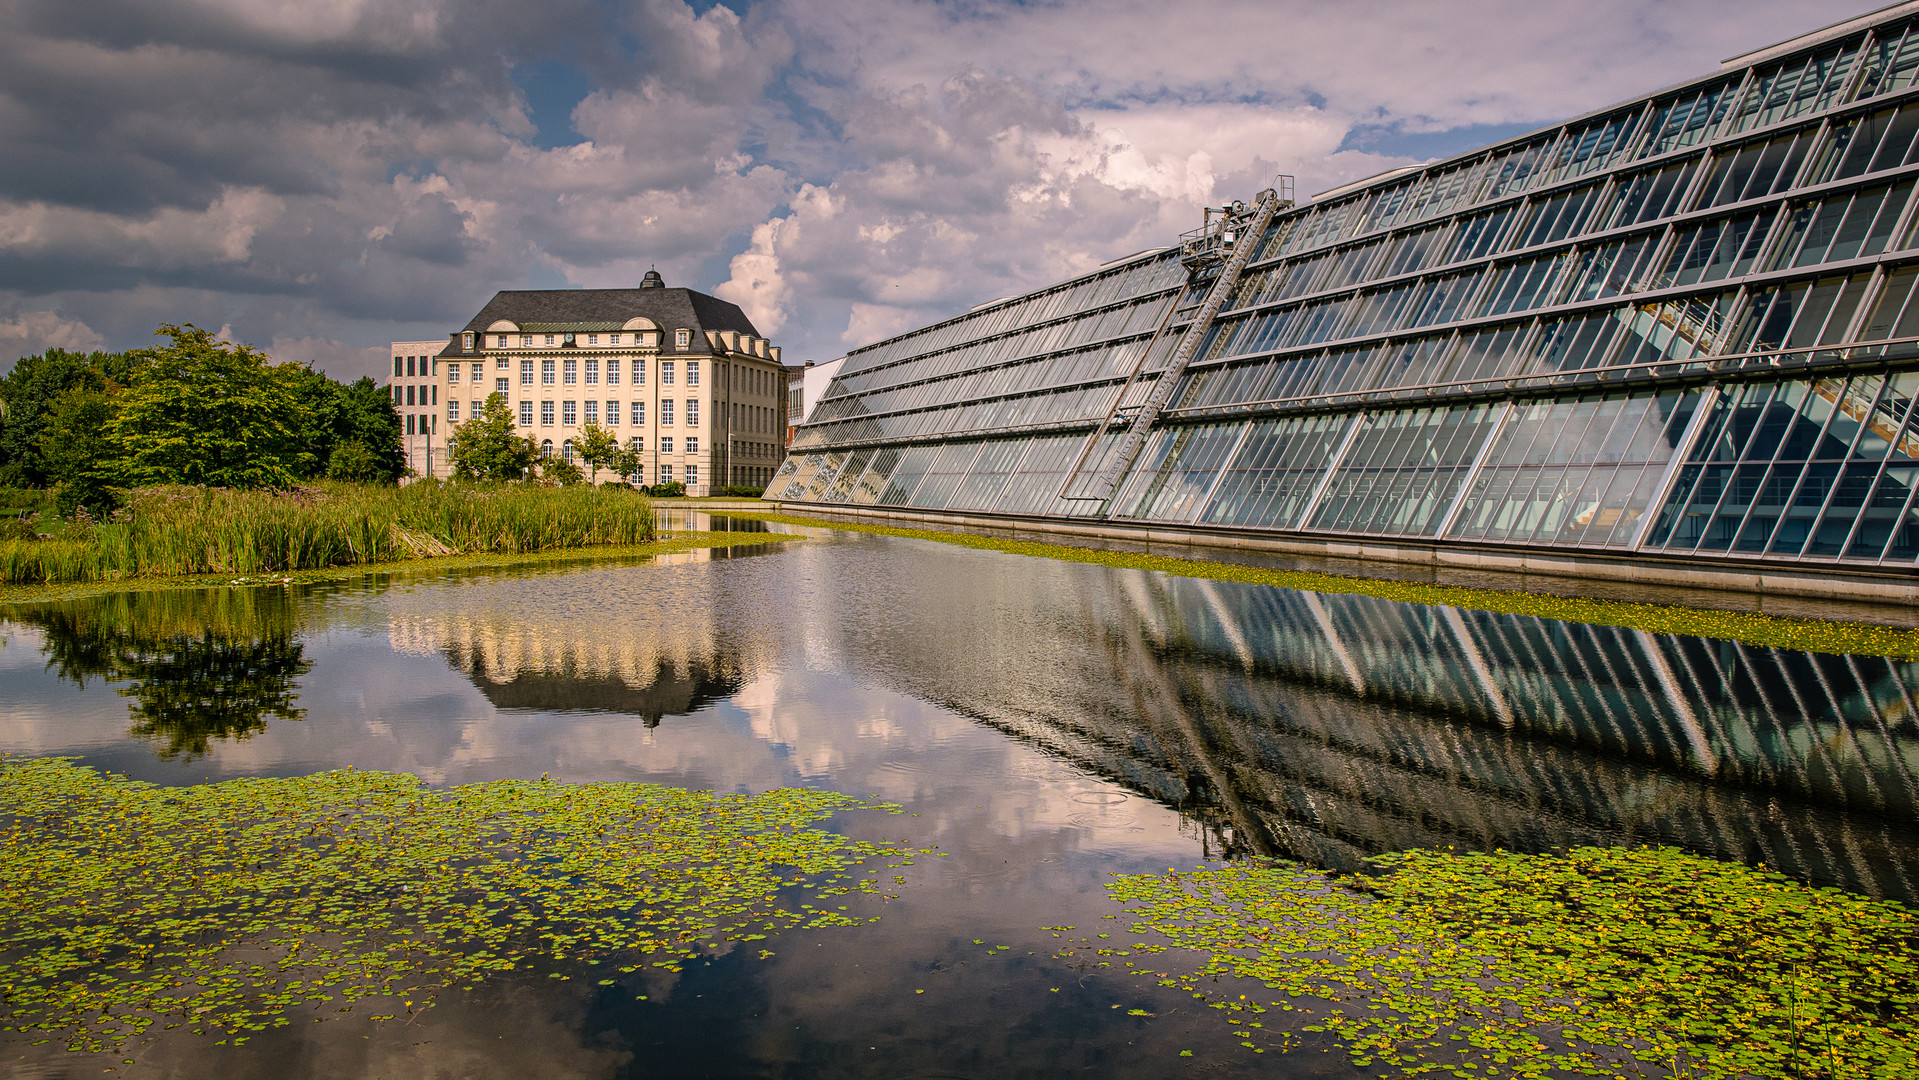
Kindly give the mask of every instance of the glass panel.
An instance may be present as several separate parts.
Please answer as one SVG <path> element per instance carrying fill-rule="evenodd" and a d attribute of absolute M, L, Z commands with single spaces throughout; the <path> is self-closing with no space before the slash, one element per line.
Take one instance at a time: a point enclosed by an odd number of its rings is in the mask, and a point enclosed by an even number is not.
<path fill-rule="evenodd" d="M 1228 469 L 1202 519 L 1224 525 L 1281 528 L 1295 527 L 1307 501 L 1315 491 L 1353 418 L 1345 415 L 1322 414 L 1310 416 L 1258 421 Z"/>
<path fill-rule="evenodd" d="M 825 494 L 823 501 L 830 502 L 846 502 L 862 477 L 874 453 L 869 449 L 855 451 L 847 457 L 845 463 L 841 466 L 837 479 Z"/>
<path fill-rule="evenodd" d="M 964 481 L 947 505 L 951 509 L 967 509 L 982 510 L 992 508 L 1030 443 L 1030 439 L 1014 439 L 988 442 Z"/>
<path fill-rule="evenodd" d="M 1477 404 L 1468 406 L 1398 411 L 1367 416 L 1344 463 L 1340 467 L 1313 517 L 1312 528 L 1348 532 L 1431 536 L 1441 523 L 1480 444 L 1485 440 L 1496 406 Z"/>
<path fill-rule="evenodd" d="M 1192 519 L 1246 426 L 1246 421 L 1231 424 L 1178 428 L 1171 432 L 1160 464 L 1134 507 L 1122 516 L 1169 521 L 1187 521 Z"/>
<path fill-rule="evenodd" d="M 904 505 L 923 479 L 928 468 L 941 448 L 937 445 L 921 445 L 907 448 L 903 451 L 886 487 L 877 501 L 878 505 Z"/>
<path fill-rule="evenodd" d="M 848 502 L 859 505 L 870 505 L 877 502 L 887 487 L 901 458 L 901 450 L 891 447 L 878 449 L 872 456 L 866 470 L 848 496 Z"/>
<path fill-rule="evenodd" d="M 983 443 L 979 439 L 947 444 L 941 451 L 908 502 L 910 506 L 933 509 L 943 508 L 966 475 L 980 451 Z"/>

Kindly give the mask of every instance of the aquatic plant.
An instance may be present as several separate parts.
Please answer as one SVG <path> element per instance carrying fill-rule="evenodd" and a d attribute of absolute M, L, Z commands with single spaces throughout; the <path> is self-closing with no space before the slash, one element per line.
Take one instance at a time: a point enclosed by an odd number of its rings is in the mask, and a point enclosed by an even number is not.
<path fill-rule="evenodd" d="M 1322 593 L 1372 596 L 1389 600 L 1602 625 L 1624 626 L 1656 633 L 1698 636 L 1756 645 L 1812 651 L 1919 659 L 1919 630 L 1867 624 L 1681 607 L 1656 604 L 1349 576 L 1312 571 L 1272 569 L 1183 557 L 1095 549 L 1070 545 L 781 514 L 728 513 L 732 517 L 918 539 L 1027 556 Z"/>
<path fill-rule="evenodd" d="M 655 526 L 651 502 L 635 491 L 607 488 L 421 483 L 401 488 L 328 482 L 288 493 L 191 487 L 150 488 L 134 492 L 125 508 L 108 521 L 68 529 L 59 540 L 0 540 L 0 583 L 39 584 L 214 574 L 248 574 L 367 564 L 472 552 L 524 553 L 602 545 L 632 545 L 652 540 Z"/>
<path fill-rule="evenodd" d="M 1247 1037 L 1272 1010 L 1314 1014 L 1305 1031 L 1328 1033 L 1345 1043 L 1355 1065 L 1384 1067 L 1396 1075 L 1641 1077 L 1646 1067 L 1689 1078 L 1791 1077 L 1887 1080 L 1919 1076 L 1919 911 L 1831 889 L 1813 888 L 1764 869 L 1718 862 L 1671 848 L 1578 849 L 1559 855 L 1417 851 L 1377 858 L 1382 873 L 1333 878 L 1298 867 L 1245 865 L 1119 878 L 1108 891 L 1137 920 L 1133 928 L 1205 957 L 1194 970 L 1156 972 L 1163 984 L 1183 987 L 1225 1014 Z M 1228 977 L 1255 981 L 1281 996 L 1263 1003 Z M 1135 954 L 1167 949 L 1141 942 Z"/>
<path fill-rule="evenodd" d="M 912 853 L 889 845 L 856 841 L 810 826 L 837 811 L 898 808 L 822 791 L 779 789 L 756 795 L 714 794 L 646 784 L 506 780 L 432 791 L 411 775 L 352 770 L 168 788 L 129 780 L 63 760 L 0 756 L 0 1025 L 65 1036 L 73 1049 L 105 1050 L 160 1025 L 241 1042 L 304 1007 L 318 1020 L 355 1011 L 378 1021 L 430 1008 L 439 994 L 506 972 L 565 978 L 595 964 L 609 977 L 650 967 L 676 973 L 687 960 L 796 928 L 859 925 L 842 907 L 851 892 L 879 893 L 877 880 L 854 874 L 868 860 Z"/>

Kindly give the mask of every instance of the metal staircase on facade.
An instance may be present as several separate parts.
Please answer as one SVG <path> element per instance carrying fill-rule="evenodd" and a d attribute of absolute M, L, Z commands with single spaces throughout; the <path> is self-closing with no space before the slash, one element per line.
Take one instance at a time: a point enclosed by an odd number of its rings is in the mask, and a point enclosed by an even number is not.
<path fill-rule="evenodd" d="M 1252 206 L 1237 201 L 1224 208 L 1206 208 L 1203 226 L 1182 235 L 1180 260 L 1189 273 L 1187 290 L 1171 308 L 1115 398 L 1103 422 L 1092 432 L 1061 489 L 1059 497 L 1072 501 L 1107 502 L 1132 464 L 1224 304 L 1232 294 L 1248 262 L 1254 257 L 1276 213 L 1293 205 L 1293 177 L 1281 175 L 1274 186 L 1259 193 Z M 1133 407 L 1125 403 L 1168 332 L 1179 334 L 1179 343 L 1144 401 Z M 1097 473 L 1085 479 L 1085 469 L 1111 431 L 1117 427 L 1124 429 L 1117 442 L 1107 450 Z M 1204 285 L 1204 299 L 1194 308 L 1186 303 Z"/>

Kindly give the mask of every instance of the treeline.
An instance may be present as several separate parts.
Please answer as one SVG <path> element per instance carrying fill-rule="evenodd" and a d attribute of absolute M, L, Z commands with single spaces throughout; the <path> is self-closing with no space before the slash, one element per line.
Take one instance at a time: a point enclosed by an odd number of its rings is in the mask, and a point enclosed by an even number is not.
<path fill-rule="evenodd" d="M 400 418 L 386 392 L 369 377 L 344 385 L 300 362 L 276 363 L 255 347 L 222 341 L 197 326 L 166 324 L 156 333 L 171 343 L 122 353 L 78 353 L 55 349 L 21 359 L 0 382 L 0 487 L 53 488 L 62 515 L 84 508 L 98 518 L 122 503 L 131 489 L 163 485 L 285 489 L 315 478 L 392 483 L 406 471 Z"/>

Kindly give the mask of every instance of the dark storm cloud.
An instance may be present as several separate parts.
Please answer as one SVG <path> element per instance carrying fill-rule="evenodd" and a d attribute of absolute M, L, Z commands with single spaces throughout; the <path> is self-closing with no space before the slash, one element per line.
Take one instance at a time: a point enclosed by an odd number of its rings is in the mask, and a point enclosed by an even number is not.
<path fill-rule="evenodd" d="M 9 33 L 0 39 L 0 360 L 57 343 L 139 344 L 157 321 L 191 320 L 349 372 L 392 338 L 434 337 L 462 321 L 495 289 L 557 278 L 588 285 L 633 283 L 653 263 L 674 280 L 736 299 L 798 359 L 826 359 L 849 345 L 1167 241 L 1207 202 L 1247 195 L 1283 167 L 1309 192 L 1382 170 L 1453 129 L 1539 124 L 1712 68 L 1722 56 L 1816 27 L 1843 13 L 1811 0 L 1763 0 L 1741 5 L 1643 0 L 1577 5 L 1225 0 L 1179 14 L 1144 0 L 939 3 L 928 0 L 778 0 L 698 11 L 677 0 L 0 0 Z M 541 132 L 520 85 L 576 91 L 579 101 L 540 97 Z"/>

